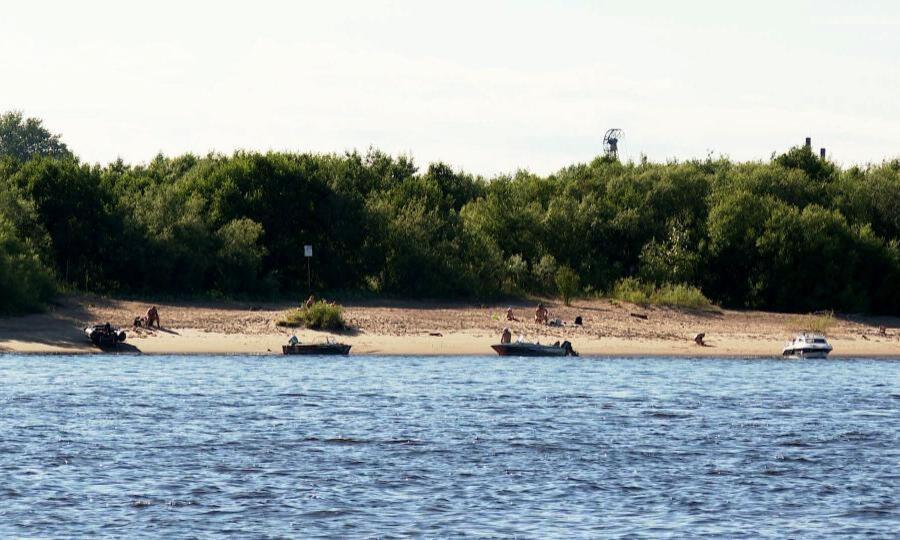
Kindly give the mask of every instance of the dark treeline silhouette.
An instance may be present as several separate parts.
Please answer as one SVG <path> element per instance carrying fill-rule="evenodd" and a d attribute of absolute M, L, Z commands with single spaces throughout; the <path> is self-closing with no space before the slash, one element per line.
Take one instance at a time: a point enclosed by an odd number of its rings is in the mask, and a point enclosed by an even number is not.
<path fill-rule="evenodd" d="M 158 157 L 146 165 L 86 165 L 66 152 L 25 158 L 7 153 L 0 160 L 0 312 L 32 310 L 52 296 L 58 283 L 70 289 L 137 294 L 278 295 L 306 291 L 307 272 L 302 246 L 313 244 L 314 289 L 359 290 L 410 296 L 483 298 L 500 294 L 555 294 L 559 283 L 567 283 L 565 294 L 608 292 L 622 278 L 636 278 L 646 283 L 694 285 L 712 300 L 726 306 L 805 311 L 821 309 L 897 314 L 900 297 L 900 161 L 843 170 L 800 146 L 765 163 L 711 159 L 678 163 L 624 163 L 603 157 L 544 177 L 524 172 L 487 179 L 464 174 L 437 162 L 420 171 L 411 160 L 374 151 L 336 155 L 237 152 L 233 155 Z"/>

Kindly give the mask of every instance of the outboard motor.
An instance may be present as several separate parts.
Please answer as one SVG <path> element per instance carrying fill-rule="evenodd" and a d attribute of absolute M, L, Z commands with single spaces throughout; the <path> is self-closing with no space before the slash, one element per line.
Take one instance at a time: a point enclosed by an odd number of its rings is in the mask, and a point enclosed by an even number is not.
<path fill-rule="evenodd" d="M 578 354 L 572 347 L 571 343 L 568 341 L 564 341 L 561 345 L 561 346 L 566 352 L 567 356 L 578 356 Z"/>

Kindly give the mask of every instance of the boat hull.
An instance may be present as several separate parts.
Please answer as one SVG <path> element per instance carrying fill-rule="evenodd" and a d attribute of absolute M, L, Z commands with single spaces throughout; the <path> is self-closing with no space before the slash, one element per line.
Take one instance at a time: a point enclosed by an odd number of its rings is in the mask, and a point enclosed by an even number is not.
<path fill-rule="evenodd" d="M 348 355 L 352 345 L 342 344 L 299 344 L 297 345 L 282 345 L 283 354 L 288 355 Z"/>
<path fill-rule="evenodd" d="M 569 355 L 578 356 L 574 351 L 558 346 L 532 344 L 511 343 L 507 344 L 496 344 L 491 346 L 494 351 L 501 356 L 536 357 L 561 357 Z"/>
<path fill-rule="evenodd" d="M 794 359 L 827 359 L 831 349 L 826 350 L 824 349 L 787 349 L 783 351 L 783 356 Z"/>

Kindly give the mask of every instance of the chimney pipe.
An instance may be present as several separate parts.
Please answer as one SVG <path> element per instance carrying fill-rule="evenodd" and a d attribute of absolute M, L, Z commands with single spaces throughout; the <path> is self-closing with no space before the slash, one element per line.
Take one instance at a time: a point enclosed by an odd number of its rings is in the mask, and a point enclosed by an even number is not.
<path fill-rule="evenodd" d="M 820 148 L 820 157 L 821 159 L 825 159 L 826 155 L 826 150 L 823 146 L 823 148 Z"/>
<path fill-rule="evenodd" d="M 805 147 L 810 148 L 811 146 L 811 137 L 806 137 L 805 142 Z"/>

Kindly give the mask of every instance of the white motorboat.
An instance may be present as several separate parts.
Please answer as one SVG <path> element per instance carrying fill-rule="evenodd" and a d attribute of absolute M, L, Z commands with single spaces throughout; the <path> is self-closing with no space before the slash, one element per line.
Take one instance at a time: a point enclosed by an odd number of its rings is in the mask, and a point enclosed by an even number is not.
<path fill-rule="evenodd" d="M 833 348 L 828 342 L 824 335 L 803 333 L 796 336 L 793 340 L 789 341 L 783 349 L 783 356 L 791 358 L 804 359 L 826 359 Z"/>

